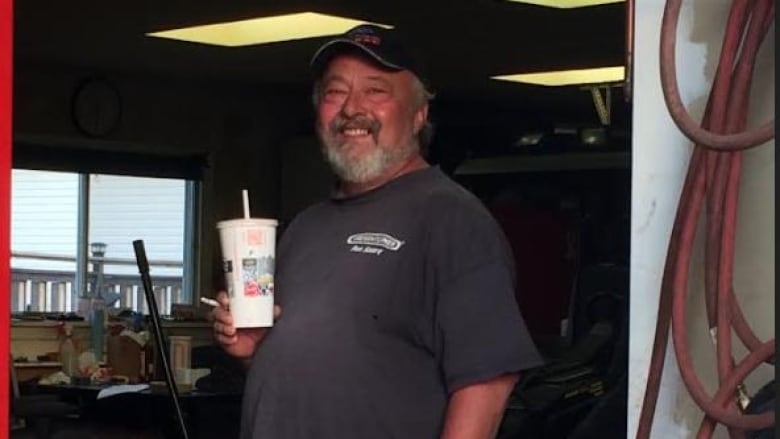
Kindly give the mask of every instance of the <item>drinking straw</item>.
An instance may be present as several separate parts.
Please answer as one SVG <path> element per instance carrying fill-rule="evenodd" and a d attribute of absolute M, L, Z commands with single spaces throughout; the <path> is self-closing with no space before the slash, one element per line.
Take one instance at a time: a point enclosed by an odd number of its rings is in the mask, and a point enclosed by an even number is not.
<path fill-rule="evenodd" d="M 248 190 L 244 189 L 243 191 L 242 189 L 243 207 L 244 216 L 245 220 L 250 218 L 250 213 L 248 197 Z"/>

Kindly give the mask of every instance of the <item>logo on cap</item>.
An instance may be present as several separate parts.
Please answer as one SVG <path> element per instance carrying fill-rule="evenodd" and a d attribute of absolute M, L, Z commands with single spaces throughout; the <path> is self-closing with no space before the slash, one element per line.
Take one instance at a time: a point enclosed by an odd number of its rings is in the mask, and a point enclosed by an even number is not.
<path fill-rule="evenodd" d="M 362 44 L 368 44 L 378 46 L 381 44 L 381 39 L 379 36 L 367 34 L 363 33 L 352 35 L 351 38 L 354 42 Z"/>

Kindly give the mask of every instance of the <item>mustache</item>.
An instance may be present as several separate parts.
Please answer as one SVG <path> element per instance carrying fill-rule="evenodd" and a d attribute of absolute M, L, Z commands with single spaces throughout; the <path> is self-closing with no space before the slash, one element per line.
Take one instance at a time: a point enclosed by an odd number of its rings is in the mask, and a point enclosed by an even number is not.
<path fill-rule="evenodd" d="M 329 124 L 330 133 L 337 134 L 346 129 L 366 129 L 375 139 L 381 128 L 381 123 L 375 120 L 362 115 L 358 115 L 353 117 L 346 117 L 342 115 L 337 115 Z"/>

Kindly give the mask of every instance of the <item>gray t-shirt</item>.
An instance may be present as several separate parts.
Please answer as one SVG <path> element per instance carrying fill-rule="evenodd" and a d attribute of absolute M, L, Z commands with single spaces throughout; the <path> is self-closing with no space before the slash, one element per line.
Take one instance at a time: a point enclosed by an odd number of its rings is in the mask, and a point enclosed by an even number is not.
<path fill-rule="evenodd" d="M 243 404 L 241 437 L 245 439 L 379 438 L 422 439 L 438 437 L 442 428 L 449 394 L 469 384 L 539 365 L 541 361 L 515 303 L 512 256 L 500 228 L 478 200 L 434 167 L 406 174 L 375 190 L 347 199 L 332 199 L 312 207 L 300 214 L 283 234 L 278 248 L 275 288 L 282 315 L 258 349 L 248 374 Z"/>

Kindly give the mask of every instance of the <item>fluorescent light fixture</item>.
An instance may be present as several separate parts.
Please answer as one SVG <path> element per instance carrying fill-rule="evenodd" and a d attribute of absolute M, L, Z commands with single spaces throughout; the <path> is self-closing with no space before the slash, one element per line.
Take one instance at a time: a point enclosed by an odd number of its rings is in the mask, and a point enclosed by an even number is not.
<path fill-rule="evenodd" d="M 531 4 L 541 6 L 566 9 L 584 7 L 607 4 L 622 2 L 626 0 L 508 0 L 516 2 Z"/>
<path fill-rule="evenodd" d="M 543 72 L 507 75 L 493 76 L 493 79 L 549 86 L 554 86 L 618 82 L 623 80 L 625 76 L 625 69 L 622 65 L 613 67 L 606 67 L 586 69 Z"/>
<path fill-rule="evenodd" d="M 311 12 L 297 13 L 197 26 L 147 33 L 148 36 L 215 45 L 234 47 L 318 37 L 343 33 L 355 26 L 369 22 L 342 17 Z M 372 23 L 389 29 L 393 26 L 376 23 Z"/>

